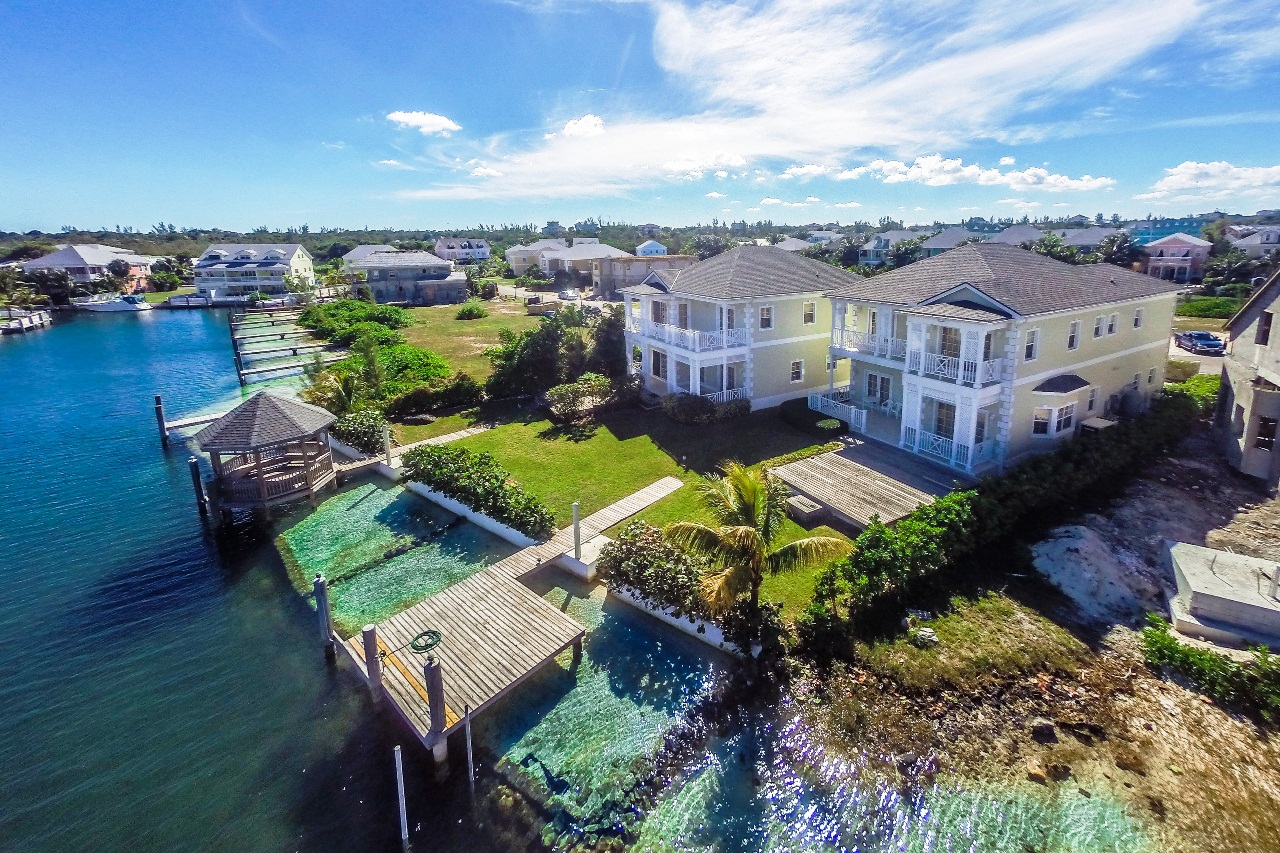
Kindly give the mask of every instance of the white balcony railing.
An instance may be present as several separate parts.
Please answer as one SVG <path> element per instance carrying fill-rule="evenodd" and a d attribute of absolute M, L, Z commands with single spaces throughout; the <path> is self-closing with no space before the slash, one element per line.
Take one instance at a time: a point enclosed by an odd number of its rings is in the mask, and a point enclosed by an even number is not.
<path fill-rule="evenodd" d="M 737 388 L 701 395 L 715 403 L 725 403 L 734 400 L 742 399 L 744 389 L 738 388 Z"/>
<path fill-rule="evenodd" d="M 840 420 L 846 423 L 850 431 L 864 432 L 866 428 L 866 410 L 851 405 L 847 402 L 851 396 L 850 389 L 846 386 L 825 394 L 815 393 L 808 395 L 808 407 L 823 414 Z"/>
<path fill-rule="evenodd" d="M 715 331 L 706 331 L 682 328 L 670 324 L 652 323 L 644 334 L 649 337 L 689 351 L 699 352 L 747 345 L 747 329 L 727 329 Z"/>
<path fill-rule="evenodd" d="M 921 430 L 918 435 L 918 448 L 919 452 L 936 456 L 948 461 L 952 458 L 954 447 L 953 439 Z"/>
<path fill-rule="evenodd" d="M 978 387 L 982 387 L 1002 381 L 1003 375 L 1003 359 L 994 359 L 980 362 L 963 360 L 957 357 L 914 350 L 908 353 L 907 364 L 908 370 L 933 378 Z"/>
<path fill-rule="evenodd" d="M 978 374 L 978 385 L 986 385 L 996 383 L 1001 381 L 1003 376 L 1003 359 L 994 359 L 981 362 Z"/>
<path fill-rule="evenodd" d="M 925 352 L 923 356 L 923 374 L 937 378 L 942 378 L 954 381 L 960 377 L 961 360 L 957 357 Z"/>
<path fill-rule="evenodd" d="M 868 332 L 833 329 L 832 342 L 834 346 L 847 350 L 878 357 L 902 361 L 906 356 L 906 340 L 901 338 L 881 337 Z"/>

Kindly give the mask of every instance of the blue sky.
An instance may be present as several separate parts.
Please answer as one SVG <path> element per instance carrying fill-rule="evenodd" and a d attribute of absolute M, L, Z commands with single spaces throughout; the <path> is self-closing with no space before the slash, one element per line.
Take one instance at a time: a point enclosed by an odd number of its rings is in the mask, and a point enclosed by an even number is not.
<path fill-rule="evenodd" d="M 678 224 L 740 218 L 790 222 L 875 220 L 885 215 L 914 222 L 993 216 L 1118 213 L 1129 216 L 1280 207 L 1280 9 L 1275 2 L 1132 0 L 1123 3 L 1041 2 L 704 2 L 689 0 L 377 3 L 283 0 L 55 4 L 7 0 L 0 16 L 0 231 L 155 224 L 246 229 L 261 225 L 436 228 L 585 218 Z"/>

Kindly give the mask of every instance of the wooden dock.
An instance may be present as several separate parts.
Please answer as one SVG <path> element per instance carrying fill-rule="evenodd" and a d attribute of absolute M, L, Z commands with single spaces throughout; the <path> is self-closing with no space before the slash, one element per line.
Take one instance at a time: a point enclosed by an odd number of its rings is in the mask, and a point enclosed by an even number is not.
<path fill-rule="evenodd" d="M 573 547 L 573 530 L 567 527 L 547 541 L 521 550 L 375 626 L 381 655 L 382 691 L 426 747 L 433 748 L 463 723 L 463 712 L 468 706 L 473 714 L 484 710 L 566 650 L 583 640 L 586 628 L 520 583 L 520 577 L 560 556 Z M 636 513 L 684 485 L 678 478 L 667 477 L 581 520 L 580 531 L 584 541 Z M 414 654 L 407 646 L 414 637 L 428 629 L 441 632 L 442 641 L 432 654 L 440 664 L 444 680 L 445 729 L 432 732 L 424 655 Z M 341 645 L 367 677 L 362 636 L 354 636 Z"/>
<path fill-rule="evenodd" d="M 952 490 L 963 476 L 935 467 L 907 452 L 868 439 L 850 438 L 845 448 L 774 468 L 773 472 L 791 488 L 826 506 L 843 521 L 865 529 L 873 516 L 878 516 L 883 523 L 892 524 L 921 506 Z"/>

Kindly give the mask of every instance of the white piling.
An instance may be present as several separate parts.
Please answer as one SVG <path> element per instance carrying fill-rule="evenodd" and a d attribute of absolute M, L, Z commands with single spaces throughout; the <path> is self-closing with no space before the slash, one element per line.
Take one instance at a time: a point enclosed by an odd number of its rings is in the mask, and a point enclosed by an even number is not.
<path fill-rule="evenodd" d="M 382 433 L 385 461 L 386 464 L 389 468 L 392 467 L 392 449 L 389 425 L 384 423 L 382 426 Z"/>
<path fill-rule="evenodd" d="M 1280 590 L 1280 563 L 1277 563 L 1273 568 L 1270 589 L 1269 593 L 1271 598 L 1276 599 Z"/>
<path fill-rule="evenodd" d="M 582 556 L 581 537 L 579 510 L 579 501 L 574 501 L 572 505 L 573 535 L 574 533 L 574 559 L 580 561 Z"/>
<path fill-rule="evenodd" d="M 363 627 L 362 635 L 368 683 L 369 688 L 375 699 L 380 698 L 382 682 L 381 669 L 381 661 L 378 649 L 377 630 L 376 625 L 370 624 Z"/>
<path fill-rule="evenodd" d="M 471 712 L 470 712 L 469 704 L 464 706 L 464 723 L 469 781 L 472 796 L 474 799 L 475 789 L 475 775 L 472 744 L 471 729 Z"/>
<path fill-rule="evenodd" d="M 326 660 L 331 663 L 336 661 L 336 648 L 333 642 L 332 625 L 332 620 L 328 597 L 327 583 L 322 574 L 317 573 L 313 584 L 313 588 L 317 609 L 318 626 L 325 654 Z"/>
<path fill-rule="evenodd" d="M 403 845 L 407 845 L 409 836 L 402 758 L 401 745 L 396 745 L 394 749 L 400 828 L 400 835 Z"/>

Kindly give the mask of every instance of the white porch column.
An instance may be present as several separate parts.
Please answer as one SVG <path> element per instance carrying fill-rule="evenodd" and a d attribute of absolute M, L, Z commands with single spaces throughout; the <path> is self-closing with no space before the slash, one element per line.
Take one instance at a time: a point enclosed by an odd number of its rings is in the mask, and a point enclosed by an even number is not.
<path fill-rule="evenodd" d="M 981 363 L 982 349 L 982 330 L 971 327 L 961 327 L 961 366 L 959 376 L 960 381 L 972 387 L 977 387 Z"/>
<path fill-rule="evenodd" d="M 970 471 L 973 466 L 973 446 L 976 433 L 977 412 L 978 408 L 973 397 L 968 394 L 960 393 L 957 400 L 952 455 L 952 464 Z"/>
<path fill-rule="evenodd" d="M 745 303 L 741 309 L 741 320 L 745 335 L 747 348 L 743 361 L 743 396 L 749 399 L 753 398 L 753 375 L 754 371 L 752 354 L 753 350 L 755 318 L 750 303 Z"/>
<path fill-rule="evenodd" d="M 918 373 L 922 370 L 924 349 L 925 349 L 925 322 L 909 316 L 907 330 L 907 339 L 906 366 L 908 371 L 914 371 Z"/>
<path fill-rule="evenodd" d="M 721 359 L 721 391 L 726 392 L 729 390 L 727 380 L 727 366 L 728 358 L 725 354 Z"/>
<path fill-rule="evenodd" d="M 701 376 L 700 378 L 701 364 L 697 358 L 691 356 L 690 361 L 690 393 L 695 396 L 701 396 Z"/>
<path fill-rule="evenodd" d="M 902 392 L 903 397 L 900 427 L 900 446 L 914 451 L 918 445 L 918 440 L 921 403 L 920 389 L 918 383 L 913 381 L 904 381 Z"/>

